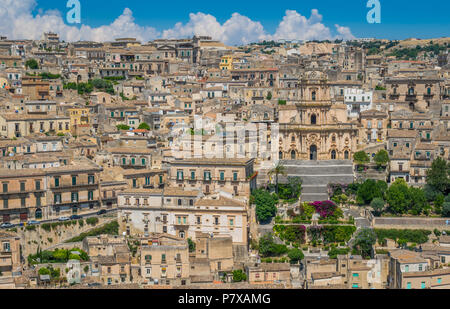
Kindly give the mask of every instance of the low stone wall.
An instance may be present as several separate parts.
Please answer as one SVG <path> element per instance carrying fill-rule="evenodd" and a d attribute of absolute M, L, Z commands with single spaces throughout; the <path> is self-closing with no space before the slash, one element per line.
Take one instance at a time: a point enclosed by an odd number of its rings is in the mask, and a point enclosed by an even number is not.
<path fill-rule="evenodd" d="M 87 224 L 85 220 L 83 226 L 80 226 L 78 222 L 74 225 L 60 225 L 47 231 L 40 226 L 35 226 L 35 230 L 28 230 L 24 227 L 17 227 L 17 234 L 21 239 L 22 254 L 25 259 L 31 254 L 36 254 L 38 247 L 42 250 L 45 250 L 54 248 L 68 240 L 81 234 L 118 219 L 114 216 L 112 217 L 98 217 L 99 221 L 95 226 Z M 75 247 L 72 243 L 70 247 Z"/>
<path fill-rule="evenodd" d="M 432 230 L 436 229 L 441 230 L 450 230 L 450 218 L 428 218 L 413 217 L 409 218 L 373 218 L 373 227 L 379 229 L 417 229 Z"/>

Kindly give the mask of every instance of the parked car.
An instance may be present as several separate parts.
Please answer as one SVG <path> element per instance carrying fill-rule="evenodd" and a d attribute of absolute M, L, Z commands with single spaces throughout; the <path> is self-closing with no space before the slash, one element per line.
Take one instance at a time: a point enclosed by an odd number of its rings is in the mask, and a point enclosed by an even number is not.
<path fill-rule="evenodd" d="M 104 210 L 99 210 L 97 213 L 97 215 L 102 215 L 107 213 L 107 211 L 103 209 Z"/>
<path fill-rule="evenodd" d="M 4 223 L 0 225 L 0 228 L 4 229 L 11 228 L 14 226 L 13 224 L 9 223 Z"/>
<path fill-rule="evenodd" d="M 59 217 L 59 219 L 58 220 L 62 222 L 66 221 L 70 221 L 70 218 L 66 217 Z"/>
<path fill-rule="evenodd" d="M 73 215 L 69 218 L 72 220 L 75 220 L 82 219 L 82 217 L 78 215 Z"/>
<path fill-rule="evenodd" d="M 39 221 L 31 220 L 27 222 L 27 225 L 38 225 L 41 223 Z"/>

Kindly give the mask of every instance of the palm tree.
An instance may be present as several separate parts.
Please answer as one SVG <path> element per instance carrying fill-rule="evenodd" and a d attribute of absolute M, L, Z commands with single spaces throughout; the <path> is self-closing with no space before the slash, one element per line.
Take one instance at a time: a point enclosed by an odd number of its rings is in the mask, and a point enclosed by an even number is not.
<path fill-rule="evenodd" d="M 278 163 L 273 169 L 272 169 L 268 172 L 268 176 L 270 177 L 274 175 L 275 175 L 276 185 L 276 192 L 278 195 L 278 176 L 281 175 L 286 176 L 287 174 L 285 167 L 279 162 Z"/>

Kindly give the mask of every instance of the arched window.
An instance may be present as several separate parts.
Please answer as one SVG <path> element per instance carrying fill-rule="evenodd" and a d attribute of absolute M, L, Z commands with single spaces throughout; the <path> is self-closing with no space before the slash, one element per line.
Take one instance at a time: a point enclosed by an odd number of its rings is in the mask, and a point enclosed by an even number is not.
<path fill-rule="evenodd" d="M 336 137 L 334 134 L 332 137 L 332 142 L 335 143 L 336 141 Z"/>
<path fill-rule="evenodd" d="M 349 152 L 347 151 L 346 150 L 344 154 L 345 160 L 348 160 L 349 158 Z"/>
<path fill-rule="evenodd" d="M 332 160 L 336 160 L 336 155 L 337 157 L 336 152 L 334 149 L 331 153 L 331 158 Z"/>
<path fill-rule="evenodd" d="M 314 90 L 312 93 L 312 101 L 316 101 L 316 93 Z"/>
<path fill-rule="evenodd" d="M 314 113 L 311 117 L 311 123 L 312 125 L 316 125 L 317 123 L 317 118 L 315 114 Z"/>
<path fill-rule="evenodd" d="M 282 160 L 283 158 L 283 153 L 281 150 L 279 153 L 279 159 Z"/>
<path fill-rule="evenodd" d="M 38 209 L 36 209 L 35 215 L 35 219 L 42 219 L 42 211 L 39 207 Z"/>
<path fill-rule="evenodd" d="M 291 139 L 292 143 L 294 143 L 296 139 L 295 140 L 295 136 L 292 136 Z"/>
<path fill-rule="evenodd" d="M 410 95 L 414 95 L 414 87 L 410 87 L 412 88 L 409 88 L 408 94 Z"/>
<path fill-rule="evenodd" d="M 296 154 L 295 150 L 292 150 L 291 153 L 291 159 L 294 160 L 296 159 Z"/>
<path fill-rule="evenodd" d="M 427 89 L 427 95 L 431 95 L 431 89 L 429 86 Z"/>

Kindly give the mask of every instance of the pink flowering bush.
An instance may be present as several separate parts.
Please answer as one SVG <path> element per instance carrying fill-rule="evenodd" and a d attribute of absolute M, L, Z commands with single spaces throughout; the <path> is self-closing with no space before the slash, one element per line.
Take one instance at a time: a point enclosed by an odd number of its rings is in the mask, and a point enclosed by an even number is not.
<path fill-rule="evenodd" d="M 321 218 L 325 218 L 325 219 L 334 217 L 337 209 L 338 208 L 334 202 L 330 201 L 323 201 L 321 202 L 317 201 L 310 204 L 310 205 L 314 206 L 315 210 L 319 214 Z"/>

